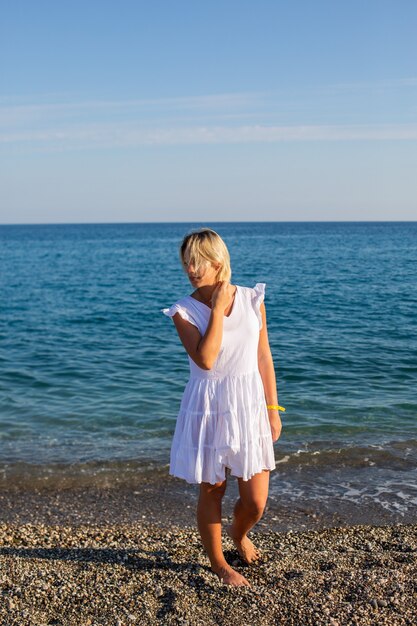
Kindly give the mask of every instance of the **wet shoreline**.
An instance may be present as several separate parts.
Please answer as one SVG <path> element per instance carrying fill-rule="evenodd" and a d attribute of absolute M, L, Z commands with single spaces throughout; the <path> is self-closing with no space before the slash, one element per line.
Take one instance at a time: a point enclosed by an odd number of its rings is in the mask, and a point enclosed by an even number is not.
<path fill-rule="evenodd" d="M 19 484 L 0 487 L 0 523 L 74 525 L 81 524 L 115 524 L 150 523 L 163 527 L 174 525 L 181 527 L 195 527 L 195 512 L 198 496 L 198 486 L 189 484 L 160 472 L 156 475 L 152 473 L 144 474 L 131 484 L 95 485 L 88 481 L 78 484 L 74 480 L 68 484 L 50 485 L 46 482 L 27 485 Z M 286 494 L 280 494 L 275 490 L 271 490 L 264 516 L 255 528 L 259 532 L 276 532 L 303 531 L 334 527 L 347 527 L 355 524 L 376 525 L 386 525 L 414 523 L 416 519 L 415 510 L 410 510 L 407 514 L 392 512 L 374 502 L 363 508 L 362 502 L 347 502 L 336 497 L 326 500 L 294 496 L 291 500 Z M 238 496 L 237 479 L 229 476 L 226 494 L 223 501 L 223 515 L 226 520 L 231 517 L 235 500 Z"/>

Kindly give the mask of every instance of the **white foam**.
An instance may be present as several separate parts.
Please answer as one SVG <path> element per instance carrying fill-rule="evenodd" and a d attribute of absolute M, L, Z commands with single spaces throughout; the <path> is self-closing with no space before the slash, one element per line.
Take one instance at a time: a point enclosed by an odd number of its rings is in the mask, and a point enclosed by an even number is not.
<path fill-rule="evenodd" d="M 290 455 L 286 455 L 281 459 L 276 461 L 277 464 L 284 463 L 288 462 L 290 459 Z"/>

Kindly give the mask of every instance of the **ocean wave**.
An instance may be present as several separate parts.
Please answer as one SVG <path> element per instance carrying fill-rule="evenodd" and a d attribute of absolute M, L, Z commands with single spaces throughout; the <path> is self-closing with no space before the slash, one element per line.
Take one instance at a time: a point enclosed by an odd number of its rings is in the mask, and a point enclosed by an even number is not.
<path fill-rule="evenodd" d="M 324 447 L 324 442 L 319 443 L 320 447 L 314 448 L 314 444 L 309 444 L 305 448 L 279 454 L 276 461 L 278 466 L 292 469 L 299 468 L 313 467 L 318 468 L 347 467 L 356 468 L 373 466 L 406 471 L 417 468 L 417 439 L 408 439 L 403 441 L 388 441 L 379 444 L 357 445 L 340 445 L 336 447 Z"/>

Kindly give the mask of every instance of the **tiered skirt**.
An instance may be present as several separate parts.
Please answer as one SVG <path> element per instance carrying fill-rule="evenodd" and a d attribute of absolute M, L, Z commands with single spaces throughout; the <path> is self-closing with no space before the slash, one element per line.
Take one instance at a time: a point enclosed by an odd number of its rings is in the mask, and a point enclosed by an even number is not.
<path fill-rule="evenodd" d="M 223 481 L 226 476 L 225 472 L 228 467 L 232 475 L 248 480 L 257 473 L 275 468 L 275 459 L 271 432 L 261 376 L 258 370 L 253 372 L 220 378 L 209 378 L 191 377 L 186 385 L 182 398 L 171 449 L 170 474 L 186 480 L 190 483 L 207 482 L 213 484 Z"/>

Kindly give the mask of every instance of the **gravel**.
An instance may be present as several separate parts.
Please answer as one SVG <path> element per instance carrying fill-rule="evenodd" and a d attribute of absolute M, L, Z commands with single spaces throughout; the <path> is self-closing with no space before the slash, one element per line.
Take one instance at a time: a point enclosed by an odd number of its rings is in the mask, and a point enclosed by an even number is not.
<path fill-rule="evenodd" d="M 263 554 L 262 561 L 250 566 L 244 565 L 228 537 L 224 537 L 225 558 L 251 581 L 251 587 L 233 588 L 223 585 L 211 571 L 196 530 L 190 527 L 162 527 L 151 523 L 63 525 L 2 523 L 0 527 L 0 624 L 10 626 L 66 625 L 85 626 L 171 625 L 292 625 L 296 626 L 415 625 L 417 621 L 417 525 L 367 526 L 336 527 L 300 532 L 252 532 L 252 538 Z"/>

